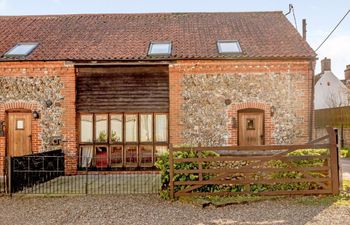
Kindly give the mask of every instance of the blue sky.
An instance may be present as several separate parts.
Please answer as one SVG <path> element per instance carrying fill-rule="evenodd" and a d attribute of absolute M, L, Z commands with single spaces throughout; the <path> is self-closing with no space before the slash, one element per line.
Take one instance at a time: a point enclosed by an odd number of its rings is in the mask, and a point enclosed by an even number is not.
<path fill-rule="evenodd" d="M 308 25 L 308 41 L 314 49 L 318 46 L 342 17 L 350 8 L 350 0 L 279 0 L 195 0 L 0 0 L 0 15 L 16 15 L 57 14 L 98 13 L 128 13 L 151 12 L 191 12 L 250 11 L 282 11 L 287 12 L 289 3 L 293 4 L 295 9 L 299 31 L 301 31 L 301 20 L 306 17 Z M 333 71 L 339 78 L 343 78 L 345 66 L 350 63 L 350 14 L 333 35 L 323 46 L 317 53 L 320 59 L 327 57 L 332 58 L 332 63 Z M 294 25 L 292 14 L 287 16 Z M 319 64 L 315 70 L 319 72 Z"/>

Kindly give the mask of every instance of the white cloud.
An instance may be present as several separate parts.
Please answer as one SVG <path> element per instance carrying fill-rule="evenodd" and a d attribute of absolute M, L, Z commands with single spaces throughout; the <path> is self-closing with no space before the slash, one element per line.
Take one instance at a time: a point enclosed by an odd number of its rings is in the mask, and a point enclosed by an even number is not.
<path fill-rule="evenodd" d="M 344 72 L 346 65 L 350 65 L 350 34 L 343 35 L 333 36 L 329 37 L 331 38 L 319 49 L 318 54 L 318 58 L 320 59 L 317 63 L 316 73 L 320 72 L 320 60 L 321 60 L 326 57 L 331 59 L 332 61 L 332 70 L 337 77 L 343 79 L 344 77 Z"/>

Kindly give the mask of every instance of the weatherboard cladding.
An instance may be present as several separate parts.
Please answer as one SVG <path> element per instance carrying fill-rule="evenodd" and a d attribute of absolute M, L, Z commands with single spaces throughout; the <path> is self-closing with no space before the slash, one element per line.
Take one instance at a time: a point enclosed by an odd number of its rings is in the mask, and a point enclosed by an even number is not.
<path fill-rule="evenodd" d="M 28 16 L 0 16 L 0 56 L 5 53 L 19 42 L 38 42 L 39 46 L 27 58 L 0 58 L 1 61 L 22 60 L 132 60 L 187 59 L 246 58 L 310 58 L 315 57 L 315 53 L 299 34 L 287 19 L 282 12 L 246 12 L 242 13 L 167 13 L 78 15 Z M 147 55 L 149 46 L 151 41 L 171 41 L 173 47 L 171 56 L 152 57 Z M 239 40 L 243 53 L 234 55 L 220 54 L 216 46 L 217 40 Z"/>
<path fill-rule="evenodd" d="M 169 88 L 168 67 L 153 67 L 86 67 L 78 69 L 77 84 L 77 99 L 76 103 L 78 112 L 160 112 L 169 112 Z"/>

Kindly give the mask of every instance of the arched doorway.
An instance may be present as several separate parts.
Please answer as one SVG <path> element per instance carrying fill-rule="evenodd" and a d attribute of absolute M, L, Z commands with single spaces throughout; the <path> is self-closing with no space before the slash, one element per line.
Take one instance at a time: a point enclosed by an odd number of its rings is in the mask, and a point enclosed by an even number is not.
<path fill-rule="evenodd" d="M 243 146 L 265 145 L 264 144 L 265 140 L 264 127 L 264 110 L 258 109 L 249 108 L 247 109 L 243 109 L 238 111 L 238 145 Z"/>

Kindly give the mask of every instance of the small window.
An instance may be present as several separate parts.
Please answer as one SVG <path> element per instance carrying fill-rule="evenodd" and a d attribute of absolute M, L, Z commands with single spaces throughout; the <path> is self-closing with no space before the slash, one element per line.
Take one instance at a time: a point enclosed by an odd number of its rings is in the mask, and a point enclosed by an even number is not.
<path fill-rule="evenodd" d="M 169 55 L 171 54 L 171 50 L 172 46 L 171 42 L 151 42 L 149 49 L 148 55 L 152 56 L 155 55 L 155 56 L 160 55 Z"/>
<path fill-rule="evenodd" d="M 217 46 L 218 46 L 219 53 L 225 54 L 236 53 L 241 53 L 242 51 L 239 42 L 234 40 L 221 40 L 217 42 Z"/>
<path fill-rule="evenodd" d="M 24 130 L 24 119 L 18 119 L 16 122 L 16 130 Z"/>
<path fill-rule="evenodd" d="M 18 43 L 17 45 L 7 52 L 5 53 L 4 57 L 25 57 L 29 55 L 38 45 L 38 43 Z"/>
<path fill-rule="evenodd" d="M 253 119 L 247 119 L 247 130 L 255 130 L 255 120 Z"/>

